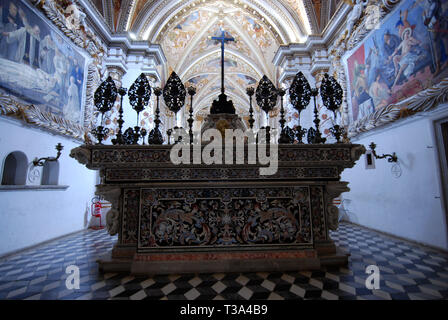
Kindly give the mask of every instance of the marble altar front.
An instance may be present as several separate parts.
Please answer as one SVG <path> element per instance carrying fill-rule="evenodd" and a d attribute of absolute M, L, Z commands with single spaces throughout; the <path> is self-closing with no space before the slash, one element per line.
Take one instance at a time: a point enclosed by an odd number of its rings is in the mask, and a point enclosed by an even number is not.
<path fill-rule="evenodd" d="M 347 168 L 351 168 L 365 151 L 363 145 L 347 144 L 299 144 L 285 145 L 279 144 L 278 149 L 278 169 L 276 175 L 259 175 L 259 165 L 241 164 L 188 164 L 174 165 L 169 158 L 172 145 L 84 145 L 71 150 L 71 156 L 90 169 L 100 170 L 101 182 L 97 187 L 97 193 L 112 203 L 112 207 L 106 217 L 108 232 L 112 235 L 118 234 L 118 240 L 110 256 L 98 260 L 101 271 L 129 271 L 134 274 L 275 271 L 314 269 L 330 264 L 346 264 L 348 255 L 336 248 L 329 235 L 329 230 L 335 230 L 338 225 L 338 210 L 333 204 L 333 199 L 348 190 L 348 182 L 340 181 L 340 173 Z"/>

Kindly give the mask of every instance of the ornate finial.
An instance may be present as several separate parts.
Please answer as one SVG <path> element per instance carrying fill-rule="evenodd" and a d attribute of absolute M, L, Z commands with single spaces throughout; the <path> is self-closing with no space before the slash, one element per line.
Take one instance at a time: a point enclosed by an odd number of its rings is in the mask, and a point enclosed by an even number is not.
<path fill-rule="evenodd" d="M 167 132 L 168 140 L 168 144 L 171 144 L 170 138 L 172 133 L 173 133 L 173 129 L 168 129 Z"/>
<path fill-rule="evenodd" d="M 134 144 L 134 142 L 135 136 L 134 131 L 132 127 L 128 127 L 130 128 L 126 129 L 123 135 L 123 138 L 124 144 L 131 145 L 129 144 Z"/>
<path fill-rule="evenodd" d="M 144 140 L 146 135 L 147 135 L 147 133 L 146 129 L 142 128 L 140 132 L 142 140 L 142 144 L 144 145 L 145 144 Z"/>
<path fill-rule="evenodd" d="M 336 121 L 337 115 L 336 111 L 339 109 L 342 103 L 343 95 L 343 91 L 339 83 L 332 77 L 325 73 L 320 89 L 321 95 L 322 100 L 325 107 L 329 110 L 333 112 L 334 116 L 334 120 Z M 338 124 L 334 124 L 333 128 L 330 128 L 330 132 L 333 134 L 337 141 L 337 143 L 340 143 L 340 138 L 344 131 Z"/>
<path fill-rule="evenodd" d="M 137 124 L 134 128 L 134 144 L 138 144 L 138 141 L 140 138 L 139 115 L 139 114 L 149 103 L 150 98 L 151 94 L 151 88 L 148 80 L 145 74 L 141 73 L 140 75 L 131 86 L 129 90 L 129 98 L 131 106 L 137 113 Z"/>
<path fill-rule="evenodd" d="M 289 91 L 290 100 L 292 105 L 298 112 L 298 124 L 295 130 L 295 134 L 297 138 L 299 143 L 302 144 L 304 135 L 306 134 L 307 130 L 302 128 L 300 124 L 300 116 L 302 111 L 306 109 L 310 102 L 311 96 L 313 95 L 313 91 L 310 86 L 309 83 L 305 77 L 302 72 L 298 72 L 294 78 Z"/>
<path fill-rule="evenodd" d="M 173 71 L 168 79 L 166 84 L 163 90 L 163 95 L 165 103 L 168 109 L 176 114 L 183 107 L 185 103 L 185 99 L 186 95 L 185 87 L 178 75 Z"/>
<path fill-rule="evenodd" d="M 196 88 L 192 86 L 189 86 L 187 90 L 187 91 L 190 96 L 194 96 L 196 93 Z"/>
<path fill-rule="evenodd" d="M 103 82 L 102 82 L 95 92 L 94 97 L 94 104 L 96 108 L 97 108 L 99 112 L 104 113 L 112 109 L 116 100 L 117 94 L 117 89 L 114 82 L 110 76 Z"/>
<path fill-rule="evenodd" d="M 336 112 L 339 108 L 342 103 L 343 91 L 339 83 L 334 79 L 336 78 L 329 76 L 326 72 L 320 88 L 321 97 L 324 105 L 328 110 L 333 111 L 336 118 Z"/>
<path fill-rule="evenodd" d="M 286 94 L 286 92 L 283 88 L 279 88 L 278 90 L 278 94 L 281 98 L 282 97 Z"/>
<path fill-rule="evenodd" d="M 257 103 L 263 111 L 265 111 L 268 115 L 269 111 L 273 110 L 277 103 L 278 92 L 271 80 L 265 75 L 260 80 L 256 90 L 256 99 Z"/>
<path fill-rule="evenodd" d="M 102 141 L 109 131 L 108 128 L 103 127 L 103 122 L 104 114 L 112 109 L 115 103 L 117 95 L 117 89 L 114 82 L 110 76 L 96 89 L 94 96 L 94 104 L 95 106 L 101 114 L 101 124 L 90 132 L 98 139 L 98 144 L 102 144 Z"/>
<path fill-rule="evenodd" d="M 293 107 L 298 111 L 300 117 L 300 112 L 304 110 L 309 105 L 312 93 L 312 91 L 308 81 L 304 76 L 302 72 L 298 72 L 294 78 L 289 90 L 290 100 Z"/>
<path fill-rule="evenodd" d="M 161 94 L 162 96 L 162 89 L 160 87 L 156 87 L 155 89 L 154 87 L 154 93 L 158 98 Z"/>
<path fill-rule="evenodd" d="M 148 79 L 143 72 L 135 81 L 131 86 L 129 90 L 129 97 L 130 103 L 133 109 L 138 113 L 142 111 L 149 103 L 150 98 L 151 94 L 151 88 Z"/>

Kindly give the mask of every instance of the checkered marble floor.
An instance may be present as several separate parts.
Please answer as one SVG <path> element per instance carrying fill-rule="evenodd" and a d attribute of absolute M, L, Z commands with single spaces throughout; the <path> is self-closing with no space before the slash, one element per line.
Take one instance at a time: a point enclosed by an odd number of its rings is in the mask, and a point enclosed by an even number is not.
<path fill-rule="evenodd" d="M 0 299 L 65 299 L 90 300 L 99 299 L 138 300 L 142 299 L 209 300 L 215 299 L 250 300 L 316 299 L 345 300 L 381 300 L 448 299 L 448 254 L 425 248 L 407 242 L 394 239 L 352 224 L 342 223 L 338 231 L 330 234 L 337 244 L 351 253 L 348 268 L 330 267 L 315 271 L 276 273 L 195 274 L 142 277 L 112 273 L 100 274 L 95 259 L 111 250 L 116 237 L 110 237 L 105 230 L 87 230 L 9 257 L 0 261 Z M 370 290 L 365 287 L 366 267 L 373 264 L 380 268 L 380 290 Z M 68 290 L 65 284 L 67 278 L 66 269 L 70 264 L 80 267 L 80 289 Z"/>

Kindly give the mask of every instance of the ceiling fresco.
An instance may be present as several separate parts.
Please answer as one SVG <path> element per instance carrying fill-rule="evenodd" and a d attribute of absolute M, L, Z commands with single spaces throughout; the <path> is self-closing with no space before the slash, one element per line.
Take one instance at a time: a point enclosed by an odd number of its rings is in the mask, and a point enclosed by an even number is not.
<path fill-rule="evenodd" d="M 227 43 L 225 48 L 226 92 L 232 99 L 238 111 L 248 114 L 249 103 L 245 91 L 248 86 L 256 87 L 258 81 L 265 74 L 276 84 L 278 71 L 271 63 L 279 45 L 305 41 L 308 35 L 317 32 L 325 22 L 322 18 L 325 12 L 334 11 L 341 0 L 266 0 L 262 1 L 250 0 L 123 0 L 106 1 L 90 0 L 105 15 L 105 19 L 116 32 L 129 32 L 139 40 L 145 40 L 161 45 L 167 59 L 167 66 L 162 70 L 166 79 L 171 71 L 175 71 L 186 85 L 192 85 L 198 90 L 195 99 L 195 113 L 204 113 L 210 108 L 211 102 L 220 94 L 220 43 L 210 40 L 211 36 L 219 35 L 224 31 L 236 41 Z"/>
<path fill-rule="evenodd" d="M 219 2 L 219 6 L 214 3 L 208 3 L 178 19 L 169 30 L 159 36 L 161 45 L 171 68 L 178 73 L 184 82 L 197 88 L 195 103 L 198 107 L 194 108 L 195 112 L 199 112 L 210 107 L 212 95 L 216 99 L 220 92 L 221 79 L 220 74 L 221 59 L 220 54 L 220 42 L 211 39 L 212 36 L 220 36 L 223 30 L 227 37 L 231 37 L 236 40 L 225 45 L 225 64 L 226 78 L 225 85 L 227 94 L 236 98 L 234 103 L 238 110 L 248 110 L 248 103 L 245 88 L 250 85 L 255 86 L 258 80 L 265 74 L 274 81 L 276 72 L 271 62 L 280 43 L 268 26 L 240 8 L 229 3 Z"/>

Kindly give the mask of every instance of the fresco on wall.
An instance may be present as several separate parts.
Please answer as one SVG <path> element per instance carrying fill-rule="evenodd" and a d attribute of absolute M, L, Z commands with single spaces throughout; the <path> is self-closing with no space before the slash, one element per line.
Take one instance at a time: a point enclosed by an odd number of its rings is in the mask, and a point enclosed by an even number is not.
<path fill-rule="evenodd" d="M 66 40 L 40 17 L 21 1 L 14 1 L 0 0 L 0 88 L 30 103 L 40 107 L 47 111 L 79 124 L 81 118 L 82 102 L 84 82 L 84 72 L 86 60 L 79 52 L 75 51 L 74 46 Z"/>
<path fill-rule="evenodd" d="M 353 122 L 361 119 L 384 107 L 410 97 L 423 90 L 437 83 L 448 75 L 448 36 L 448 3 L 443 1 L 427 0 L 425 1 L 405 1 L 396 8 L 383 22 L 380 28 L 368 35 L 359 47 L 347 57 L 347 63 L 349 95 L 348 99 Z"/>

